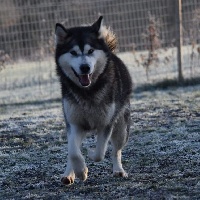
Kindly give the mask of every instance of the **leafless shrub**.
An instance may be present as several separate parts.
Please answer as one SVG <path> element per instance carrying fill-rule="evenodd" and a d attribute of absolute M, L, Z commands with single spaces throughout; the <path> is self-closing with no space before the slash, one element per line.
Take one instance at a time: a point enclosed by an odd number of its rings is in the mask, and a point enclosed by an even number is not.
<path fill-rule="evenodd" d="M 192 77 L 194 73 L 195 61 L 196 56 L 198 59 L 197 65 L 199 66 L 200 64 L 200 47 L 197 46 L 199 38 L 200 26 L 200 9 L 195 9 L 192 16 L 192 20 L 190 25 L 189 34 L 190 43 L 192 46 L 192 48 L 190 56 L 190 76 Z M 197 51 L 197 53 L 194 52 Z"/>
<path fill-rule="evenodd" d="M 192 78 L 193 74 L 194 60 L 195 56 L 195 47 L 196 45 L 194 41 L 192 43 L 192 51 L 190 55 L 190 75 Z"/>
<path fill-rule="evenodd" d="M 198 48 L 197 46 L 198 58 L 198 67 L 200 67 L 200 45 Z"/>
<path fill-rule="evenodd" d="M 47 48 L 50 54 L 53 55 L 55 51 L 55 44 L 54 37 L 55 37 L 54 33 L 52 33 L 48 40 L 47 47 L 49 48 Z"/>
<path fill-rule="evenodd" d="M 149 79 L 149 69 L 151 65 L 157 61 L 158 61 L 158 55 L 156 51 L 161 46 L 161 42 L 159 36 L 159 34 L 160 30 L 159 30 L 161 25 L 159 20 L 156 20 L 154 16 L 152 16 L 149 12 L 149 20 L 147 28 L 145 33 L 142 34 L 143 39 L 144 39 L 146 44 L 147 44 L 148 55 L 147 58 L 143 57 L 141 58 L 142 62 L 142 64 L 144 67 L 146 71 L 146 75 L 148 81 Z"/>
<path fill-rule="evenodd" d="M 0 71 L 1 71 L 5 68 L 6 64 L 7 64 L 11 61 L 10 57 L 4 50 L 0 50 Z"/>

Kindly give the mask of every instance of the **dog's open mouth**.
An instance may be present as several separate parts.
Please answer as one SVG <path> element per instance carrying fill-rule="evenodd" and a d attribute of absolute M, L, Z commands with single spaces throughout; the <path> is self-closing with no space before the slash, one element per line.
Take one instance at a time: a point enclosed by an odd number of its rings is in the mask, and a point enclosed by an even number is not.
<path fill-rule="evenodd" d="M 93 74 L 85 74 L 83 75 L 78 75 L 79 81 L 83 87 L 84 85 L 85 87 L 90 85 L 91 83 L 91 75 Z"/>
<path fill-rule="evenodd" d="M 91 83 L 91 78 L 92 74 L 84 74 L 78 75 L 74 69 L 72 67 L 72 69 L 74 73 L 78 78 L 81 85 L 85 87 L 89 86 Z"/>

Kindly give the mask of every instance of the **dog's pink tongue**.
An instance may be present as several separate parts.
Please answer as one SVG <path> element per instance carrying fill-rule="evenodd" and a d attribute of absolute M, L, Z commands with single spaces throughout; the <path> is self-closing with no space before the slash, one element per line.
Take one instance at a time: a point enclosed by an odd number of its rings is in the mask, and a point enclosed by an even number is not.
<path fill-rule="evenodd" d="M 87 75 L 79 75 L 79 80 L 82 86 L 89 86 L 91 82 L 90 79 L 89 74 Z"/>

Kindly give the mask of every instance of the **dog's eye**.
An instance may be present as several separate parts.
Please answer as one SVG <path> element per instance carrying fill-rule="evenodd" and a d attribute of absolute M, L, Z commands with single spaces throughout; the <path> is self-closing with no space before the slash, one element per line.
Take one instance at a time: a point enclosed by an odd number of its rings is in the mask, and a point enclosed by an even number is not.
<path fill-rule="evenodd" d="M 78 56 L 77 52 L 73 50 L 69 52 L 72 54 L 70 55 L 77 56 Z"/>
<path fill-rule="evenodd" d="M 95 50 L 91 49 L 88 51 L 88 54 L 92 54 L 94 51 Z"/>

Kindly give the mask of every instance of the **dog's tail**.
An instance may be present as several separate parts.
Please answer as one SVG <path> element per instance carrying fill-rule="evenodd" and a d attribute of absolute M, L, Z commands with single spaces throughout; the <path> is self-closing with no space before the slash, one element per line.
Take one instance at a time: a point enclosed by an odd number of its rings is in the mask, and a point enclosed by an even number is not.
<path fill-rule="evenodd" d="M 101 37 L 103 37 L 110 50 L 110 51 L 115 52 L 115 51 L 117 47 L 117 40 L 116 36 L 113 31 L 112 31 L 110 27 L 103 26 L 101 29 Z"/>

